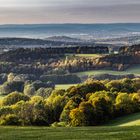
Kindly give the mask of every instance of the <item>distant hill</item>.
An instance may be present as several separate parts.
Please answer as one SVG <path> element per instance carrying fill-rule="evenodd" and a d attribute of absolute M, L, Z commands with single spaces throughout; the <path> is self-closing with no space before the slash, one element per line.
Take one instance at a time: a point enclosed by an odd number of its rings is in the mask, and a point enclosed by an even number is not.
<path fill-rule="evenodd" d="M 37 44 L 39 48 L 40 46 L 38 45 L 44 45 L 50 47 L 56 46 L 60 46 L 65 44 L 66 45 L 74 45 L 87 44 L 87 42 L 81 41 L 83 40 L 73 38 L 65 37 L 51 37 L 46 39 L 42 39 L 26 38 L 8 38 L 4 37 L 6 38 L 0 38 L 0 47 L 3 46 L 10 46 L 14 45 L 16 46 L 17 44 L 17 47 L 28 46 L 37 46 Z M 90 42 L 89 43 L 90 45 Z"/>
<path fill-rule="evenodd" d="M 52 43 L 52 41 L 48 41 L 41 39 L 26 38 L 0 38 L 0 45 L 44 45 L 45 44 Z"/>
<path fill-rule="evenodd" d="M 79 39 L 66 36 L 51 36 L 53 37 L 49 37 L 45 39 L 51 41 L 55 41 L 68 42 L 85 42 L 83 40 Z"/>
<path fill-rule="evenodd" d="M 0 38 L 0 48 L 1 46 L 18 45 L 18 47 L 25 46 L 25 45 L 28 46 L 44 45 L 52 47 L 54 46 L 69 45 L 88 45 L 105 46 L 103 45 L 107 46 L 108 44 L 111 45 L 118 47 L 120 46 L 136 44 L 140 44 L 140 36 L 136 36 L 122 37 L 113 38 L 99 39 L 89 39 L 89 40 L 70 37 L 68 36 L 53 36 L 45 39 L 29 38 L 11 37 L 4 37 Z"/>
<path fill-rule="evenodd" d="M 92 36 L 95 38 L 111 37 L 128 36 L 140 34 L 140 23 L 126 23 L 120 24 L 122 23 L 118 23 L 114 24 L 39 24 L 21 25 L 0 25 L 0 37 L 19 37 L 41 38 L 45 38 L 51 36 L 68 36 L 76 38 L 78 37 L 91 38 Z"/>

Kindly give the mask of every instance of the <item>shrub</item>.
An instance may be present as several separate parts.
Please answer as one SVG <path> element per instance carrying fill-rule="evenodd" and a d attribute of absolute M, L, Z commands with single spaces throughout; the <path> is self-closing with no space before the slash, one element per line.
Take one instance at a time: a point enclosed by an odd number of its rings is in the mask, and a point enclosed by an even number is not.
<path fill-rule="evenodd" d="M 2 103 L 3 106 L 12 105 L 22 100 L 24 101 L 28 101 L 30 98 L 27 96 L 21 93 L 18 92 L 14 92 L 12 93 L 7 96 L 3 98 Z"/>
<path fill-rule="evenodd" d="M 125 114 L 129 114 L 133 112 L 134 112 L 135 109 L 133 105 L 134 105 L 130 97 L 127 93 L 119 93 L 117 97 L 116 98 L 116 108 L 118 112 L 119 113 L 121 113 L 119 115 Z"/>
<path fill-rule="evenodd" d="M 14 114 L 9 114 L 5 116 L 2 116 L 0 119 L 0 125 L 21 125 L 21 122 L 18 117 Z"/>

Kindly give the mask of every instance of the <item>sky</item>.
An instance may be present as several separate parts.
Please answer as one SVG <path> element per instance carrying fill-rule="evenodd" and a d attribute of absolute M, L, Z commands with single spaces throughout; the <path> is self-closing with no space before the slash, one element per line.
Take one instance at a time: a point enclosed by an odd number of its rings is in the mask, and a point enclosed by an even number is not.
<path fill-rule="evenodd" d="M 140 23 L 140 0 L 0 0 L 0 24 L 27 24 L 48 23 L 125 23 L 130 22 L 128 23 L 135 22 Z"/>

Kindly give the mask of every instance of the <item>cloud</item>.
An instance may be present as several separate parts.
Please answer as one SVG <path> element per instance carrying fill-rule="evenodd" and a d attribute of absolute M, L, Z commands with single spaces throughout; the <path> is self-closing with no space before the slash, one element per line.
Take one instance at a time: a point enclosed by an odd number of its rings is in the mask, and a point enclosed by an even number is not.
<path fill-rule="evenodd" d="M 10 23 L 65 23 L 82 23 L 88 23 L 107 22 L 140 22 L 140 17 L 139 19 L 140 11 L 140 1 L 138 0 L 107 0 L 54 0 L 24 0 L 0 0 L 1 4 L 0 13 L 0 22 L 1 24 Z M 6 5 L 9 1 L 9 5 L 6 6 Z M 10 2 L 12 1 L 13 3 Z"/>
<path fill-rule="evenodd" d="M 42 6 L 40 5 L 49 6 L 59 6 L 61 7 L 65 5 L 67 6 L 71 5 L 75 6 L 82 5 L 89 5 L 96 6 L 111 5 L 122 4 L 120 5 L 131 4 L 140 4 L 140 1 L 138 0 L 0 0 L 1 7 L 4 6 L 30 6 L 30 7 L 35 6 Z"/>

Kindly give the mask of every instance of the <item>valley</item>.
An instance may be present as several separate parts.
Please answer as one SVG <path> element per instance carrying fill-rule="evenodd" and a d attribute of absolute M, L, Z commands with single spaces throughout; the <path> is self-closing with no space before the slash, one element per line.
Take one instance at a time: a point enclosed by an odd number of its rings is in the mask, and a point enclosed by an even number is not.
<path fill-rule="evenodd" d="M 140 140 L 140 17 L 140 0 L 45 0 L 0 0 L 0 140 Z"/>

